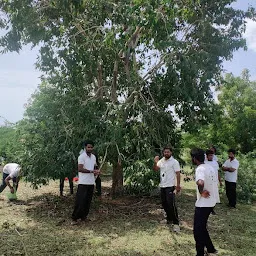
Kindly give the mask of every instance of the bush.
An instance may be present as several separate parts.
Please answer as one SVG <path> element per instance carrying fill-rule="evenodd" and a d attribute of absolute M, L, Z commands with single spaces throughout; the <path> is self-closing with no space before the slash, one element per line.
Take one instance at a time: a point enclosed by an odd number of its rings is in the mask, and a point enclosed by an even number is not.
<path fill-rule="evenodd" d="M 240 163 L 240 165 L 238 171 L 238 182 L 237 184 L 238 188 L 237 190 L 239 199 L 246 202 L 247 203 L 252 203 L 253 200 L 255 200 L 256 192 L 256 151 L 249 153 L 245 155 L 239 155 L 238 159 Z"/>
<path fill-rule="evenodd" d="M 159 173 L 154 171 L 153 170 L 153 161 L 151 160 L 146 160 L 142 161 L 137 161 L 132 165 L 129 166 L 125 168 L 124 169 L 125 189 L 127 193 L 132 194 L 150 194 L 150 192 L 158 186 L 159 182 Z"/>

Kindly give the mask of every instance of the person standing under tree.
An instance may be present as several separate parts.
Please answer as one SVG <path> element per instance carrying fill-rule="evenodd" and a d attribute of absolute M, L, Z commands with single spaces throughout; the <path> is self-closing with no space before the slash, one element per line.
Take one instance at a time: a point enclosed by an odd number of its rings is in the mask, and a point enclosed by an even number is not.
<path fill-rule="evenodd" d="M 225 162 L 222 167 L 222 168 L 225 173 L 225 181 L 226 195 L 228 199 L 229 203 L 228 206 L 232 208 L 236 208 L 236 189 L 237 175 L 239 166 L 239 162 L 235 157 L 236 151 L 233 149 L 229 149 L 228 151 L 228 155 L 229 159 L 225 161 Z"/>
<path fill-rule="evenodd" d="M 160 159 L 157 155 L 154 160 L 154 164 L 153 168 L 156 172 L 160 170 L 160 177 L 161 199 L 163 208 L 165 211 L 167 216 L 166 219 L 168 224 L 174 224 L 173 230 L 176 232 L 180 231 L 178 215 L 177 209 L 175 201 L 175 192 L 179 193 L 181 189 L 180 184 L 180 166 L 178 161 L 172 157 L 173 150 L 171 149 L 173 148 L 166 146 L 163 151 L 164 157 Z M 177 184 L 175 188 L 175 181 L 177 178 Z"/>
<path fill-rule="evenodd" d="M 84 144 L 85 149 L 83 153 L 78 157 L 78 174 L 79 176 L 78 187 L 76 195 L 74 211 L 73 210 L 72 219 L 73 220 L 72 224 L 76 224 L 78 219 L 81 219 L 81 221 L 86 221 L 89 212 L 92 199 L 95 181 L 95 175 L 99 175 L 100 171 L 97 169 L 95 169 L 96 163 L 96 157 L 92 154 L 94 143 L 88 140 Z"/>
<path fill-rule="evenodd" d="M 101 180 L 100 175 L 95 175 L 95 181 L 96 195 L 100 198 L 101 198 L 102 192 Z M 92 153 L 94 156 L 95 154 L 96 160 L 96 164 L 95 169 L 98 169 L 100 166 L 98 154 L 94 149 Z M 80 152 L 80 154 L 84 153 L 84 149 L 83 148 Z"/>
<path fill-rule="evenodd" d="M 205 256 L 205 246 L 207 250 L 207 255 L 214 255 L 218 253 L 213 244 L 209 235 L 207 228 L 207 223 L 209 216 L 213 209 L 216 204 L 217 200 L 216 196 L 218 193 L 218 180 L 214 169 L 208 164 L 204 164 L 205 158 L 204 150 L 200 149 L 193 149 L 191 152 L 192 161 L 197 167 L 195 173 L 195 179 L 197 186 L 197 200 L 195 204 L 194 227 L 194 237 L 196 244 L 196 249 L 197 253 L 196 256 Z"/>
<path fill-rule="evenodd" d="M 215 160 L 214 159 L 214 152 L 211 150 L 206 150 L 206 159 L 204 163 L 209 165 L 212 166 L 215 171 L 217 179 L 218 179 L 220 186 L 222 186 L 222 183 L 221 178 L 219 174 L 219 165 L 217 161 Z M 220 203 L 220 201 L 219 190 L 216 196 L 217 203 Z M 216 213 L 213 209 L 212 214 L 215 215 L 216 215 Z"/>

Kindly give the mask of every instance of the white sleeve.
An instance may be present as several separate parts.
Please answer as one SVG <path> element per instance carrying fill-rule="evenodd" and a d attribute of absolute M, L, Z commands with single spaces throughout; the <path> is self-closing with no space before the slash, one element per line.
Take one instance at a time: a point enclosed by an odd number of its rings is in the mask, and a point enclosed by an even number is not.
<path fill-rule="evenodd" d="M 231 168 L 233 168 L 237 170 L 239 166 L 239 162 L 237 161 L 233 162 L 235 161 L 231 161 Z"/>
<path fill-rule="evenodd" d="M 80 164 L 84 165 L 85 163 L 84 158 L 82 153 L 78 158 L 78 164 Z"/>
<path fill-rule="evenodd" d="M 176 172 L 180 172 L 180 165 L 178 161 L 176 160 L 175 159 L 174 168 L 175 173 Z"/>
<path fill-rule="evenodd" d="M 19 171 L 17 170 L 15 170 L 13 171 L 8 175 L 12 178 L 17 177 L 18 177 L 18 175 Z"/>
<path fill-rule="evenodd" d="M 160 159 L 157 163 L 157 167 L 162 168 L 162 159 Z"/>
<path fill-rule="evenodd" d="M 205 178 L 204 177 L 204 172 L 203 168 L 198 168 L 196 169 L 195 178 L 196 182 L 199 180 L 203 180 L 203 182 Z"/>
<path fill-rule="evenodd" d="M 227 167 L 228 163 L 228 160 L 226 160 L 223 165 L 223 167 Z"/>

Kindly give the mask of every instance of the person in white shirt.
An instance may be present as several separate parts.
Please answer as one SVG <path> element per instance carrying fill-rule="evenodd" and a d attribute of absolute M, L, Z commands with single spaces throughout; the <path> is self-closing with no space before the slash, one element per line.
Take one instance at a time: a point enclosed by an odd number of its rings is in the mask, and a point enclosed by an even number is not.
<path fill-rule="evenodd" d="M 209 216 L 217 202 L 218 188 L 218 181 L 217 177 L 216 172 L 210 165 L 204 164 L 205 158 L 204 150 L 200 149 L 193 149 L 191 152 L 192 162 L 197 165 L 195 173 L 195 179 L 197 186 L 197 199 L 195 204 L 194 227 L 194 237 L 196 245 L 197 256 L 204 256 L 205 254 L 204 250 L 206 246 L 208 255 L 214 255 L 218 253 L 214 246 L 209 235 L 207 228 L 207 223 Z"/>
<path fill-rule="evenodd" d="M 216 174 L 216 176 L 219 182 L 220 186 L 222 186 L 222 183 L 221 178 L 219 174 L 219 166 L 218 162 L 214 160 L 214 152 L 211 150 L 206 150 L 206 159 L 204 163 L 207 164 L 211 165 L 214 169 Z M 217 203 L 220 203 L 220 199 L 219 194 L 218 192 L 217 199 Z"/>
<path fill-rule="evenodd" d="M 0 193 L 8 186 L 10 189 L 11 193 L 14 193 L 14 190 L 17 190 L 18 186 L 19 179 L 21 168 L 19 164 L 15 163 L 9 163 L 5 165 L 3 169 L 3 174 L 2 183 L 0 186 Z M 11 179 L 13 182 L 13 186 L 11 186 L 10 181 Z"/>
<path fill-rule="evenodd" d="M 222 167 L 222 168 L 225 173 L 225 183 L 226 193 L 229 203 L 229 207 L 234 208 L 236 208 L 236 189 L 237 175 L 239 166 L 239 162 L 235 157 L 236 151 L 233 149 L 229 149 L 228 151 L 228 155 L 229 159 L 225 161 L 225 162 Z"/>
<path fill-rule="evenodd" d="M 94 186 L 95 182 L 95 175 L 99 175 L 100 171 L 96 167 L 96 157 L 92 154 L 94 143 L 88 140 L 84 144 L 85 149 L 83 153 L 78 157 L 78 173 L 79 177 L 78 186 L 75 203 L 75 207 L 72 216 L 72 220 L 73 220 L 72 224 L 76 224 L 79 218 L 82 221 L 86 221 L 88 216 L 93 195 Z"/>
<path fill-rule="evenodd" d="M 159 156 L 156 156 L 154 160 L 154 164 L 153 168 L 156 172 L 160 170 L 160 177 L 161 199 L 163 208 L 165 211 L 167 216 L 166 221 L 167 219 L 167 224 L 174 224 L 173 230 L 176 232 L 180 231 L 178 214 L 177 209 L 175 202 L 175 192 L 179 192 L 181 190 L 180 183 L 180 166 L 177 160 L 173 158 L 172 153 L 173 151 L 171 147 L 165 147 L 163 152 L 164 156 L 163 158 L 159 159 Z M 175 187 L 176 181 L 177 179 L 177 184 Z"/>

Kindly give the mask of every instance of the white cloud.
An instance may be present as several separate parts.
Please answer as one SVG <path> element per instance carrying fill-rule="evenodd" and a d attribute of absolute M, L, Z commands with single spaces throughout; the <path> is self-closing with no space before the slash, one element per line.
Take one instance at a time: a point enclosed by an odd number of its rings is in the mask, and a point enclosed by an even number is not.
<path fill-rule="evenodd" d="M 11 122 L 15 122 L 22 119 L 25 108 L 25 104 L 26 104 L 31 95 L 35 90 L 34 88 L 27 88 L 19 87 L 21 88 L 16 87 L 14 88 L 8 87 L 10 88 L 5 87 L 7 88 L 0 88 L 0 93 L 1 97 L 0 104 L 0 116 L 1 116 L 7 119 L 7 120 Z M 2 124 L 0 119 L 0 125 Z"/>
<path fill-rule="evenodd" d="M 244 34 L 244 38 L 246 39 L 247 43 L 248 49 L 253 50 L 255 53 L 256 51 L 256 22 L 250 19 L 247 19 L 247 23 L 246 30 Z"/>

